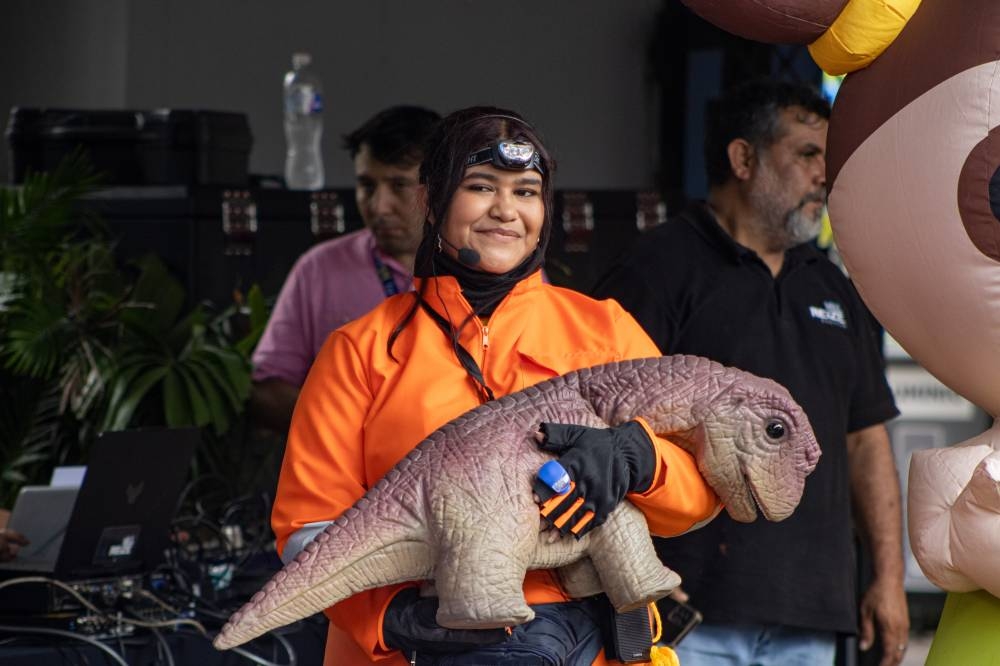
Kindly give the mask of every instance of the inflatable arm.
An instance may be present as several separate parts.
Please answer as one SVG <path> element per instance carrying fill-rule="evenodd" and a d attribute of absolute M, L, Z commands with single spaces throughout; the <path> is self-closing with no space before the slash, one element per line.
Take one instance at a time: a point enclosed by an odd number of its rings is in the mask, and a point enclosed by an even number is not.
<path fill-rule="evenodd" d="M 966 592 L 982 588 L 1000 597 L 1000 558 L 993 555 L 1000 552 L 1000 486 L 1000 429 L 995 425 L 991 430 L 959 445 L 947 448 L 920 451 L 913 454 L 909 473 L 908 524 L 912 550 L 926 576 L 937 585 L 949 591 Z"/>

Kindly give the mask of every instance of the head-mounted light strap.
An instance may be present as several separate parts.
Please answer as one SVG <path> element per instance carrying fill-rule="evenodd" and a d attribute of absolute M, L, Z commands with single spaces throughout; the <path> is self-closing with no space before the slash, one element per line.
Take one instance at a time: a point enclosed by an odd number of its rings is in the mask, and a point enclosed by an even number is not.
<path fill-rule="evenodd" d="M 541 165 L 540 157 L 537 151 L 530 142 L 502 140 L 494 143 L 471 154 L 468 159 L 467 166 L 473 166 L 487 163 L 491 163 L 498 168 L 509 170 L 525 170 L 534 169 L 543 174 L 544 170 Z"/>

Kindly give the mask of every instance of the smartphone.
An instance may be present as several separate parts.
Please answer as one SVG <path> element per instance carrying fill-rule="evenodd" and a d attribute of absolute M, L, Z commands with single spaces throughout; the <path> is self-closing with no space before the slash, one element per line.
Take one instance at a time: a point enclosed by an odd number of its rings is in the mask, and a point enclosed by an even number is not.
<path fill-rule="evenodd" d="M 703 621 L 703 616 L 698 610 L 689 604 L 678 601 L 670 597 L 665 597 L 657 602 L 658 609 L 661 617 L 662 631 L 660 643 L 672 647 L 676 647 L 690 631 Z"/>

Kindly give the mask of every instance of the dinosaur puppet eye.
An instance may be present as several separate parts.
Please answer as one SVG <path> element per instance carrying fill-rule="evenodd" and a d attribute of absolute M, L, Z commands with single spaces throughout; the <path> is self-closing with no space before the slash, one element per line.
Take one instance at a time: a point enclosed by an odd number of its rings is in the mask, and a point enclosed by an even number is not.
<path fill-rule="evenodd" d="M 783 437 L 786 432 L 786 427 L 784 423 L 778 420 L 773 420 L 768 422 L 765 428 L 765 432 L 770 439 L 777 440 Z"/>

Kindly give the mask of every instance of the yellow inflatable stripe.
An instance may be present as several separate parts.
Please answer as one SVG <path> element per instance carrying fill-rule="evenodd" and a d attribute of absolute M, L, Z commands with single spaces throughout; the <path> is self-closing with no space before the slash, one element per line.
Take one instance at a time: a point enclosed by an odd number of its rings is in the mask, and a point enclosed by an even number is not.
<path fill-rule="evenodd" d="M 815 62 L 827 73 L 833 75 L 845 74 L 866 67 L 887 48 L 901 31 L 920 4 L 920 0 L 850 0 L 827 31 L 807 47 Z"/>

